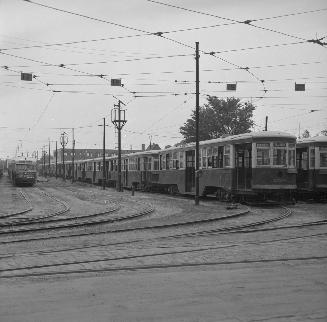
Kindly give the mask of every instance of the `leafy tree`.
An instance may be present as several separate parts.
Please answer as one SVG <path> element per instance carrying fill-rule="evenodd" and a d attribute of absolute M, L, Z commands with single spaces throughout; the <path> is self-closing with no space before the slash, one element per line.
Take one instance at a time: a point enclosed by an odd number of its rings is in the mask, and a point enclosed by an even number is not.
<path fill-rule="evenodd" d="M 146 149 L 146 151 L 153 150 L 161 150 L 160 146 L 159 145 L 155 143 L 151 143 Z"/>
<path fill-rule="evenodd" d="M 220 99 L 214 96 L 209 96 L 207 99 L 207 103 L 199 109 L 199 140 L 206 140 L 228 135 L 233 135 L 250 132 L 250 128 L 254 125 L 254 121 L 252 119 L 255 108 L 250 102 L 241 103 L 240 99 L 234 97 L 225 99 Z M 194 109 L 191 116 L 180 129 L 180 133 L 184 136 L 184 143 L 195 142 L 195 128 L 196 112 Z"/>
<path fill-rule="evenodd" d="M 310 136 L 311 136 L 309 131 L 307 130 L 308 129 L 304 130 L 302 134 L 302 138 L 310 138 Z"/>

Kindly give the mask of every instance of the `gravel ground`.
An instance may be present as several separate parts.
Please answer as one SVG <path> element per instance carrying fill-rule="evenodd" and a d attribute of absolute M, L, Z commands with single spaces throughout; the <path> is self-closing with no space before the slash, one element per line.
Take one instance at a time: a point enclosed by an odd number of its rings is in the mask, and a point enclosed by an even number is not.
<path fill-rule="evenodd" d="M 326 219 L 327 205 L 299 203 L 291 207 L 292 215 L 284 219 L 257 227 L 251 232 L 230 232 L 221 230 L 237 225 L 247 224 L 278 217 L 282 212 L 282 208 L 249 208 L 239 205 L 237 209 L 227 210 L 226 204 L 203 199 L 196 208 L 193 201 L 187 198 L 137 192 L 132 197 L 130 191 L 119 193 L 113 190 L 77 183 L 72 184 L 53 179 L 38 183 L 35 188 L 16 188 L 11 186 L 5 177 L 0 180 L 0 223 L 4 222 L 1 215 L 20 211 L 28 206 L 18 191 L 23 189 L 30 200 L 33 210 L 21 216 L 36 218 L 62 209 L 63 203 L 69 206 L 70 211 L 48 219 L 62 218 L 68 222 L 85 220 L 85 216 L 103 212 L 115 208 L 115 212 L 99 215 L 98 220 L 109 218 L 117 220 L 132 214 L 138 214 L 145 210 L 152 210 L 140 216 L 117 222 L 15 234 L 0 235 L 0 321 L 193 321 L 327 321 L 327 283 L 327 240 L 326 224 L 293 228 L 275 229 L 281 226 L 297 225 Z M 139 229 L 150 226 L 158 228 Z M 55 198 L 45 197 L 44 192 L 50 196 Z"/>

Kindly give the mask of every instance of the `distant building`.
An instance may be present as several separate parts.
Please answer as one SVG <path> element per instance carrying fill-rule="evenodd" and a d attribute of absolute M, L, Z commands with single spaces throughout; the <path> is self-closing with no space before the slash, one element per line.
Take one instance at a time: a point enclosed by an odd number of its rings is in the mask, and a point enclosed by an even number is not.
<path fill-rule="evenodd" d="M 102 157 L 103 155 L 103 150 L 101 149 L 75 149 L 75 155 L 74 159 L 77 160 L 83 160 Z M 64 153 L 65 157 L 65 161 L 72 161 L 73 150 L 71 149 L 65 148 L 65 152 Z M 105 152 L 105 156 L 108 157 L 115 155 L 119 152 L 115 149 L 106 149 Z M 62 160 L 62 148 L 60 148 L 59 150 L 58 148 L 58 154 L 57 161 L 59 164 Z M 122 154 L 132 153 L 134 152 L 138 152 L 141 150 L 122 150 Z M 55 160 L 56 153 L 55 149 L 53 152 L 53 157 Z"/>

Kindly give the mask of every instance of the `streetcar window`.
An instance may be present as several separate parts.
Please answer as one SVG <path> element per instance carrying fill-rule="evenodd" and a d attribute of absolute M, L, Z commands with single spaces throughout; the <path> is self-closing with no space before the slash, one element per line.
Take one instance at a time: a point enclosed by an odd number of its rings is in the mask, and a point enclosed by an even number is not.
<path fill-rule="evenodd" d="M 315 168 L 315 149 L 313 148 L 311 149 L 310 150 L 310 168 Z"/>
<path fill-rule="evenodd" d="M 213 166 L 213 150 L 210 146 L 207 150 L 207 164 L 208 168 L 212 168 Z"/>
<path fill-rule="evenodd" d="M 180 152 L 179 153 L 179 161 L 180 159 L 179 166 L 180 168 L 184 168 L 184 152 L 182 151 Z"/>
<path fill-rule="evenodd" d="M 202 151 L 202 159 L 201 157 L 202 161 L 202 168 L 206 168 L 207 166 L 207 152 L 206 148 L 203 148 Z"/>
<path fill-rule="evenodd" d="M 289 143 L 288 146 L 288 166 L 291 167 L 295 167 L 295 144 Z"/>
<path fill-rule="evenodd" d="M 288 166 L 290 167 L 294 167 L 295 165 L 295 150 L 293 149 L 291 150 L 289 150 L 288 153 Z"/>
<path fill-rule="evenodd" d="M 320 167 L 327 167 L 327 147 L 321 147 L 319 148 L 320 152 Z"/>
<path fill-rule="evenodd" d="M 218 149 L 217 165 L 218 168 L 223 168 L 224 151 L 224 147 L 223 146 L 219 146 Z"/>
<path fill-rule="evenodd" d="M 166 168 L 166 160 L 164 155 L 159 156 L 161 157 L 162 164 L 162 168 L 160 169 L 165 170 Z"/>
<path fill-rule="evenodd" d="M 171 167 L 170 160 L 171 162 L 170 155 L 170 154 L 166 154 L 166 170 L 170 170 L 168 169 Z"/>
<path fill-rule="evenodd" d="M 286 166 L 286 156 L 287 154 L 286 143 L 282 142 L 274 142 L 273 145 L 273 165 L 277 165 Z"/>
<path fill-rule="evenodd" d="M 153 159 L 153 170 L 158 170 L 159 168 L 159 161 L 158 156 L 154 156 Z"/>
<path fill-rule="evenodd" d="M 226 167 L 230 166 L 230 151 L 231 153 L 230 145 L 226 145 L 224 149 L 224 166 Z"/>
<path fill-rule="evenodd" d="M 176 150 L 174 153 L 173 151 L 172 158 L 173 158 L 172 163 L 172 168 L 177 169 L 179 169 L 179 161 L 178 156 L 179 154 Z"/>
<path fill-rule="evenodd" d="M 260 166 L 270 165 L 270 143 L 258 143 L 256 144 L 257 154 L 257 165 Z"/>
<path fill-rule="evenodd" d="M 27 171 L 28 170 L 35 170 L 35 165 L 31 164 L 16 164 L 16 169 L 19 170 Z"/>

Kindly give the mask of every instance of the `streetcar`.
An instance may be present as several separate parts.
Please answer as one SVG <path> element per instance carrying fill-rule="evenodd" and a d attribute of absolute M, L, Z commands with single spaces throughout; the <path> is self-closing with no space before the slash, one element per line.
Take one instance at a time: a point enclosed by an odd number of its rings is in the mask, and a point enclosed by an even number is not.
<path fill-rule="evenodd" d="M 37 177 L 36 164 L 35 160 L 33 160 L 25 158 L 20 158 L 22 159 L 10 160 L 8 163 L 8 174 L 11 181 L 14 185 L 28 185 L 32 186 L 36 183 Z"/>
<path fill-rule="evenodd" d="M 304 199 L 308 198 L 323 199 L 327 198 L 327 136 L 318 136 L 316 137 L 299 140 L 296 147 L 296 162 L 298 174 L 297 175 L 297 180 L 298 198 Z"/>

